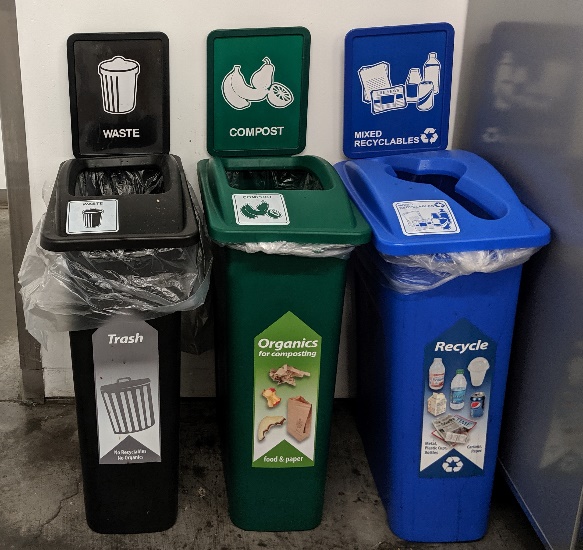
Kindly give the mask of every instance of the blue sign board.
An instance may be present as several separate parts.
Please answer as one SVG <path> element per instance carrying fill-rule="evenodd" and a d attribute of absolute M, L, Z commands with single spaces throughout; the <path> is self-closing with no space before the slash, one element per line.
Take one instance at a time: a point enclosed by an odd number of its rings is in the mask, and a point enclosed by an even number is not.
<path fill-rule="evenodd" d="M 345 44 L 344 131 L 343 146 L 345 155 L 350 158 L 372 157 L 398 153 L 417 152 L 447 148 L 448 138 L 454 30 L 449 23 L 428 24 L 361 29 L 354 29 L 347 34 Z"/>

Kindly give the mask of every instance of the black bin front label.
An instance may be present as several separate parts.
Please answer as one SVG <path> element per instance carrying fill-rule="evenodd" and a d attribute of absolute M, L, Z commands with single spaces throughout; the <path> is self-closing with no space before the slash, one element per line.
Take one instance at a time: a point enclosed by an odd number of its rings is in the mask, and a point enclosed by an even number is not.
<path fill-rule="evenodd" d="M 116 319 L 95 331 L 93 335 L 93 350 L 100 464 L 130 464 L 161 461 L 160 450 L 159 364 L 157 331 L 144 321 L 122 321 Z"/>

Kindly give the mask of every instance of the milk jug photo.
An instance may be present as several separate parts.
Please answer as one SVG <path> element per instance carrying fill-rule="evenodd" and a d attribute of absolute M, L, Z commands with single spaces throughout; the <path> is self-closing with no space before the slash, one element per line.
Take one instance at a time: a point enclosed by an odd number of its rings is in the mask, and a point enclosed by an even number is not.
<path fill-rule="evenodd" d="M 466 389 L 467 385 L 467 381 L 464 375 L 464 369 L 458 369 L 454 377 L 451 382 L 450 401 L 450 409 L 455 410 L 461 410 L 464 406 L 464 402 Z"/>
<path fill-rule="evenodd" d="M 442 389 L 444 385 L 445 373 L 445 367 L 441 358 L 434 358 L 433 362 L 429 368 L 429 385 L 430 389 L 434 390 L 438 390 Z"/>

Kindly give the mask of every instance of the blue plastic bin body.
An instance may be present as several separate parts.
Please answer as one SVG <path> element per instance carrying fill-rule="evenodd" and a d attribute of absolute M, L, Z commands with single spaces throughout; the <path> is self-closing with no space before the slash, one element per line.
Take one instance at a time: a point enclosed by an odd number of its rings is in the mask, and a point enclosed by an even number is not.
<path fill-rule="evenodd" d="M 508 185 L 492 167 L 475 155 L 456 150 L 343 162 L 336 167 L 355 201 L 373 229 L 373 243 L 357 250 L 354 258 L 358 346 L 358 422 L 369 463 L 393 533 L 406 540 L 421 542 L 450 542 L 476 540 L 484 536 L 487 527 L 513 329 L 521 272 L 521 265 L 495 272 L 460 276 L 432 290 L 405 294 L 396 291 L 390 282 L 398 271 L 410 269 L 384 261 L 382 254 L 395 256 L 543 246 L 550 240 L 549 228 L 520 203 Z M 404 201 L 446 201 L 453 232 L 406 234 L 398 210 Z M 429 388 L 431 363 L 437 358 L 441 358 L 446 368 L 438 389 Z M 452 380 L 461 369 L 467 384 L 460 407 L 459 388 L 451 390 Z M 434 423 L 451 417 L 458 430 L 445 426 L 442 434 Z M 489 365 L 483 376 L 468 366 L 485 362 Z"/>
<path fill-rule="evenodd" d="M 455 279 L 436 289 L 421 293 L 404 295 L 392 290 L 368 252 L 359 251 L 356 258 L 356 295 L 358 350 L 358 425 L 379 494 L 386 509 L 389 526 L 396 535 L 406 540 L 421 542 L 446 542 L 474 540 L 483 537 L 486 532 L 499 435 L 513 324 L 521 270 L 521 266 L 491 274 L 475 274 Z M 426 384 L 426 371 L 420 367 L 424 360 L 424 343 L 434 340 L 448 327 L 466 320 L 497 342 L 494 374 L 488 402 L 489 412 L 483 476 L 451 478 L 420 478 L 420 449 L 423 409 L 420 396 Z"/>

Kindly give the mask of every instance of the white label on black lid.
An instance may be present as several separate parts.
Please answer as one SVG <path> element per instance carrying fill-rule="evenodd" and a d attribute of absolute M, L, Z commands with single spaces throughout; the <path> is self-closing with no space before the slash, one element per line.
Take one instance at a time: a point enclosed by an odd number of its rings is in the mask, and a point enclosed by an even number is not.
<path fill-rule="evenodd" d="M 70 201 L 67 208 L 66 230 L 67 234 L 100 233 L 109 232 L 116 232 L 119 230 L 118 211 L 118 203 L 117 199 L 106 199 L 102 200 Z"/>

